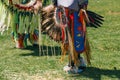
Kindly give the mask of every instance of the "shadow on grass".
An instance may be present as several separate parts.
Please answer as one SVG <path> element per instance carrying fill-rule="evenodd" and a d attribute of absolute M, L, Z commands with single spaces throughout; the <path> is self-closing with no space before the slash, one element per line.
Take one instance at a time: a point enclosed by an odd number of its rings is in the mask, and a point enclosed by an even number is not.
<path fill-rule="evenodd" d="M 26 46 L 28 47 L 22 50 L 31 50 L 32 52 L 33 53 L 24 54 L 20 54 L 20 56 L 56 56 L 61 55 L 61 48 L 57 46 L 51 47 L 53 46 L 41 46 L 41 50 L 40 50 L 38 45 L 33 45 L 35 46 Z"/>
<path fill-rule="evenodd" d="M 118 80 L 120 79 L 120 70 L 117 70 L 115 67 L 113 70 L 105 69 L 101 69 L 93 67 L 89 67 L 85 70 L 87 71 L 85 71 L 79 75 L 71 75 L 71 77 L 80 78 L 81 78 L 81 76 L 95 80 L 101 80 L 106 76 L 112 79 L 117 78 L 118 78 Z M 104 76 L 104 77 L 103 78 L 103 76 Z"/>

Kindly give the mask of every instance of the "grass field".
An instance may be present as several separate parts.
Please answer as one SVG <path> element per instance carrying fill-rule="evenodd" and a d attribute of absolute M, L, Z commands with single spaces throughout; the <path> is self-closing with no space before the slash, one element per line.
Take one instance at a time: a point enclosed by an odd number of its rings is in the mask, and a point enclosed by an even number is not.
<path fill-rule="evenodd" d="M 7 32 L 3 35 L 1 36 L 0 34 L 0 80 L 120 80 L 120 4 L 119 6 L 120 0 L 89 0 L 89 4 L 88 9 L 100 14 L 103 15 L 105 20 L 103 25 L 99 28 L 88 28 L 88 34 L 92 51 L 92 61 L 91 59 L 92 65 L 87 68 L 85 72 L 84 72 L 79 75 L 71 75 L 67 74 L 62 70 L 65 64 L 66 66 L 67 62 L 67 55 L 66 58 L 62 63 L 58 60 L 60 60 L 60 55 L 48 56 L 39 56 L 39 52 L 38 47 L 33 48 L 30 44 L 28 47 L 28 48 L 23 50 L 19 49 L 14 49 L 15 45 L 12 41 L 10 37 L 10 32 Z M 56 54 L 58 54 L 57 51 Z"/>

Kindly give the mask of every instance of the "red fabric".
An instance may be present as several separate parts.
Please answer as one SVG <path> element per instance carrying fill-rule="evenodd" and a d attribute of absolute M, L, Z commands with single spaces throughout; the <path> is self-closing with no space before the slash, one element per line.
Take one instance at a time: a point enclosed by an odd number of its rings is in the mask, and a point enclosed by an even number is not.
<path fill-rule="evenodd" d="M 65 34 L 65 29 L 63 28 L 67 27 L 63 24 L 64 25 L 61 25 L 62 32 L 62 36 L 61 37 L 63 42 L 65 40 L 66 36 L 65 37 L 66 32 Z M 69 16 L 69 12 L 68 9 L 65 9 L 66 18 L 67 17 Z M 61 20 L 61 17 L 62 13 L 60 12 L 59 11 L 58 15 Z M 67 25 L 69 22 L 68 20 Z"/>
<path fill-rule="evenodd" d="M 62 29 L 62 33 L 61 38 L 63 42 L 65 39 L 65 33 L 63 27 Z"/>

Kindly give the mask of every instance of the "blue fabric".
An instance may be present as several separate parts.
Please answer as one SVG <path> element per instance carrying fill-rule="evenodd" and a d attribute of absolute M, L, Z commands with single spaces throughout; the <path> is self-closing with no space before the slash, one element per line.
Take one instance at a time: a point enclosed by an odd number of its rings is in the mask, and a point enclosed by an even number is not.
<path fill-rule="evenodd" d="M 84 46 L 85 36 L 82 36 L 83 32 L 82 30 L 78 30 L 78 28 L 82 27 L 82 25 L 79 21 L 79 19 L 78 12 L 74 12 L 74 42 L 75 50 L 78 52 L 82 52 L 84 50 Z"/>

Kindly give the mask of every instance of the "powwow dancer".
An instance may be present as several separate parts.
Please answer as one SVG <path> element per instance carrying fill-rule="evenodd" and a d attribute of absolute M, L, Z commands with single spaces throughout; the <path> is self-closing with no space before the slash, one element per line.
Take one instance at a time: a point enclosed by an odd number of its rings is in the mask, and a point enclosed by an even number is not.
<path fill-rule="evenodd" d="M 102 19 L 103 17 L 93 12 L 89 11 L 87 11 L 88 0 L 53 0 L 53 4 L 55 5 L 50 5 L 42 9 L 42 31 L 48 32 L 47 33 L 50 37 L 52 39 L 58 42 L 61 42 L 61 47 L 63 56 L 62 58 L 63 60 L 64 56 L 66 53 L 67 51 L 69 54 L 69 61 L 68 65 L 63 68 L 66 72 L 73 73 L 80 73 L 85 69 L 86 65 L 84 59 L 79 55 L 84 52 L 87 63 L 90 64 L 90 48 L 87 36 L 86 25 L 86 23 L 93 26 L 94 27 L 99 27 L 102 23 L 103 19 Z"/>
<path fill-rule="evenodd" d="M 39 36 L 38 28 L 38 24 L 35 22 L 39 22 L 37 21 L 38 19 L 37 14 L 39 10 L 42 6 L 42 1 L 40 0 L 1 0 L 0 2 L 2 5 L 3 8 L 4 6 L 4 12 L 2 11 L 3 13 L 2 14 L 6 13 L 6 15 L 4 16 L 6 16 L 4 20 L 3 19 L 1 20 L 5 21 L 4 23 L 8 28 L 9 26 L 12 27 L 12 37 L 16 44 L 16 48 L 26 48 L 27 44 L 27 40 L 28 38 L 30 42 L 34 45 L 34 44 L 38 44 L 38 34 Z M 37 24 L 34 24 L 35 23 Z"/>

